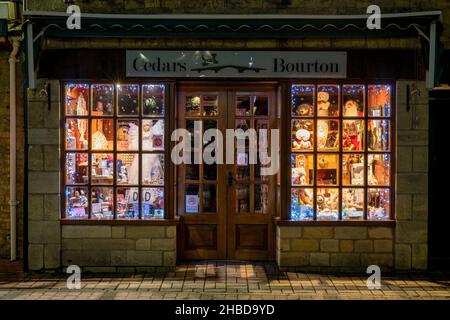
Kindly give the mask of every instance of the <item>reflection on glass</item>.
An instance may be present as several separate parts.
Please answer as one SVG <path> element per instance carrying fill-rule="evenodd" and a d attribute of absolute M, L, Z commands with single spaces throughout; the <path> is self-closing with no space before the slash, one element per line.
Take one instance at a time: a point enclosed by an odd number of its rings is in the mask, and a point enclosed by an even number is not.
<path fill-rule="evenodd" d="M 317 154 L 317 185 L 337 185 L 338 181 L 339 173 L 339 154 Z"/>
<path fill-rule="evenodd" d="M 204 184 L 203 187 L 203 212 L 214 213 L 212 212 L 217 212 L 217 202 L 216 189 L 216 185 L 214 184 Z"/>
<path fill-rule="evenodd" d="M 314 220 L 313 203 L 313 188 L 291 188 L 291 220 L 299 221 L 304 220 Z"/>
<path fill-rule="evenodd" d="M 91 217 L 95 219 L 113 219 L 113 189 L 106 187 L 96 187 L 91 189 Z"/>
<path fill-rule="evenodd" d="M 139 85 L 117 85 L 118 97 L 118 115 L 122 115 L 137 116 L 139 113 L 138 109 L 139 91 Z"/>
<path fill-rule="evenodd" d="M 317 220 L 338 220 L 338 215 L 339 189 L 335 188 L 317 188 L 317 198 L 316 202 L 317 212 Z"/>
<path fill-rule="evenodd" d="M 139 151 L 139 120 L 118 120 L 117 125 L 117 151 Z"/>
<path fill-rule="evenodd" d="M 250 116 L 250 97 L 248 96 L 237 96 L 236 101 L 236 116 Z"/>
<path fill-rule="evenodd" d="M 111 185 L 113 184 L 114 166 L 114 159 L 112 153 L 98 154 L 95 153 L 90 156 L 92 157 L 91 176 L 92 184 L 102 184 Z"/>
<path fill-rule="evenodd" d="M 385 188 L 368 188 L 368 214 L 367 219 L 372 220 L 384 220 L 389 218 L 390 202 L 390 193 L 389 189 Z"/>
<path fill-rule="evenodd" d="M 368 85 L 368 111 L 369 117 L 389 117 L 391 113 L 391 85 Z"/>
<path fill-rule="evenodd" d="M 155 218 L 160 219 L 164 219 L 164 188 L 142 188 L 142 219 L 153 219 Z"/>
<path fill-rule="evenodd" d="M 254 96 L 253 99 L 253 112 L 255 116 L 268 116 L 268 111 L 269 107 L 268 106 L 269 102 L 269 98 L 268 97 L 260 96 Z"/>
<path fill-rule="evenodd" d="M 292 123 L 291 137 L 292 141 L 292 151 L 313 151 L 314 128 L 314 124 L 312 120 L 293 120 Z"/>
<path fill-rule="evenodd" d="M 250 120 L 240 119 L 236 119 L 236 129 L 240 129 L 244 131 L 247 131 L 250 127 Z"/>
<path fill-rule="evenodd" d="M 292 96 L 291 94 L 292 101 L 292 116 L 303 116 L 307 117 L 309 116 L 313 116 L 314 112 L 315 90 L 315 85 L 292 85 Z"/>
<path fill-rule="evenodd" d="M 89 88 L 89 84 L 76 84 L 72 83 L 65 85 L 65 95 L 66 99 L 65 108 L 67 116 L 88 116 L 88 110 Z"/>
<path fill-rule="evenodd" d="M 317 89 L 317 117 L 335 117 L 339 116 L 339 85 L 320 85 Z"/>
<path fill-rule="evenodd" d="M 310 154 L 291 154 L 291 185 L 312 185 L 314 177 L 314 155 Z"/>
<path fill-rule="evenodd" d="M 113 150 L 114 136 L 113 121 L 112 119 L 92 119 L 91 124 L 91 133 L 92 131 L 91 144 L 92 150 Z"/>
<path fill-rule="evenodd" d="M 122 219 L 139 219 L 139 193 L 138 188 L 126 188 L 122 187 L 117 189 L 117 209 L 116 207 L 117 218 Z"/>
<path fill-rule="evenodd" d="M 364 116 L 365 96 L 365 89 L 364 85 L 343 85 L 343 117 L 360 117 Z"/>
<path fill-rule="evenodd" d="M 390 154 L 369 154 L 368 157 L 368 185 L 389 186 L 390 184 Z"/>
<path fill-rule="evenodd" d="M 200 172 L 200 165 L 198 164 L 187 164 L 185 165 L 185 169 L 186 171 L 185 176 L 187 180 L 199 180 Z M 193 159 L 193 157 L 190 158 Z"/>
<path fill-rule="evenodd" d="M 260 184 L 262 185 L 256 184 L 258 185 L 254 185 L 254 209 L 255 213 L 267 213 L 269 197 L 269 185 L 265 184 Z"/>
<path fill-rule="evenodd" d="M 142 86 L 143 94 L 143 116 L 164 116 L 164 97 L 165 85 L 158 85 L 148 84 Z"/>
<path fill-rule="evenodd" d="M 389 120 L 368 120 L 368 147 L 369 151 L 389 151 L 389 130 L 390 124 Z"/>
<path fill-rule="evenodd" d="M 92 84 L 92 89 L 91 114 L 91 115 L 96 116 L 112 116 L 114 111 L 114 85 Z"/>
<path fill-rule="evenodd" d="M 81 184 L 88 183 L 88 154 L 84 153 L 66 153 L 66 163 L 65 167 L 66 177 L 66 184 Z"/>
<path fill-rule="evenodd" d="M 164 154 L 142 154 L 142 183 L 146 185 L 164 185 Z"/>
<path fill-rule="evenodd" d="M 136 153 L 121 153 L 117 155 L 117 184 L 134 185 L 138 185 L 139 159 L 139 155 Z"/>
<path fill-rule="evenodd" d="M 65 144 L 66 150 L 87 150 L 88 148 L 87 132 L 88 132 L 88 119 L 67 119 L 65 125 Z"/>
<path fill-rule="evenodd" d="M 364 120 L 343 120 L 343 151 L 364 151 Z"/>
<path fill-rule="evenodd" d="M 346 186 L 351 185 L 364 185 L 364 154 L 342 154 L 342 184 Z"/>
<path fill-rule="evenodd" d="M 359 220 L 364 218 L 364 189 L 348 188 L 343 188 L 342 191 L 343 192 L 342 197 L 342 219 L 347 220 L 355 220 L 355 219 Z"/>
<path fill-rule="evenodd" d="M 238 152 L 236 156 L 237 161 L 236 172 L 236 179 L 241 180 L 246 180 L 250 179 L 250 171 L 249 158 L 249 154 L 245 152 Z"/>
<path fill-rule="evenodd" d="M 339 120 L 317 120 L 317 146 L 318 150 L 323 151 L 339 151 Z"/>
<path fill-rule="evenodd" d="M 239 213 L 245 213 L 250 212 L 250 187 L 249 185 L 237 184 L 236 187 L 236 212 Z"/>
<path fill-rule="evenodd" d="M 199 206 L 199 185 L 186 185 L 186 189 L 185 196 L 186 197 L 185 202 L 185 208 L 186 213 L 198 213 L 200 209 Z"/>
<path fill-rule="evenodd" d="M 201 100 L 200 96 L 188 96 L 186 97 L 185 108 L 186 116 L 199 116 L 200 114 L 200 108 Z"/>
<path fill-rule="evenodd" d="M 88 209 L 88 189 L 85 187 L 66 187 L 66 201 L 65 209 L 66 217 L 70 219 L 87 219 L 89 214 Z"/>
<path fill-rule="evenodd" d="M 255 127 L 257 135 L 256 137 L 259 149 L 259 150 L 264 151 L 268 151 L 269 149 L 269 135 L 270 129 L 269 120 L 256 120 L 255 123 Z"/>
<path fill-rule="evenodd" d="M 206 95 L 202 97 L 203 99 L 203 116 L 217 116 L 218 114 L 218 96 L 212 95 Z"/>
<path fill-rule="evenodd" d="M 142 150 L 147 151 L 160 151 L 164 150 L 164 120 L 151 120 L 143 119 L 142 122 Z"/>

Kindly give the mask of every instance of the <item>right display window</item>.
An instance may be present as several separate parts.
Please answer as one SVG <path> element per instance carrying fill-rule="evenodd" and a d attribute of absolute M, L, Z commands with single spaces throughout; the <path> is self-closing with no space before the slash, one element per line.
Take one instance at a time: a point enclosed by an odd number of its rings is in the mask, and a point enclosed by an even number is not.
<path fill-rule="evenodd" d="M 392 84 L 319 84 L 308 83 L 291 85 L 291 105 L 289 115 L 290 131 L 290 147 L 291 167 L 289 179 L 290 183 L 290 219 L 295 221 L 334 220 L 388 220 L 392 218 L 391 208 L 392 204 L 392 165 L 393 161 L 392 146 L 393 126 L 392 111 Z"/>

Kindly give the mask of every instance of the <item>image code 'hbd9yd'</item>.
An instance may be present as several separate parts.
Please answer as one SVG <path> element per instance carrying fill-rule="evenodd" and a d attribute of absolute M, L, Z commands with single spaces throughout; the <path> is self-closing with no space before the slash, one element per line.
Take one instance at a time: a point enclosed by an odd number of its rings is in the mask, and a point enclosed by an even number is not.
<path fill-rule="evenodd" d="M 206 318 L 209 316 L 216 315 L 224 316 L 225 315 L 241 315 L 258 316 L 256 315 L 264 316 L 275 315 L 275 307 L 272 305 L 264 305 L 236 304 L 221 304 L 217 306 L 191 306 L 183 304 L 175 308 L 175 315 L 184 316 L 192 316 Z"/>

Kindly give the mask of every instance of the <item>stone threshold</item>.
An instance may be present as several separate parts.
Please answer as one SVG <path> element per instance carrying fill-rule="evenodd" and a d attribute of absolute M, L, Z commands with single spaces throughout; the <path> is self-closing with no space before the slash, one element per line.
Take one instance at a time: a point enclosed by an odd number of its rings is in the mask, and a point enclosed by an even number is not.
<path fill-rule="evenodd" d="M 395 227 L 397 221 L 393 220 L 385 220 L 381 221 L 375 220 L 348 221 L 341 220 L 341 221 L 324 220 L 320 221 L 296 221 L 288 220 L 274 219 L 275 224 L 279 226 L 312 226 L 310 227 L 317 226 L 333 226 L 337 227 L 342 226 L 359 226 L 364 227 L 362 226 L 385 227 Z"/>
<path fill-rule="evenodd" d="M 127 225 L 150 226 L 175 226 L 179 224 L 179 219 L 172 219 L 150 220 L 122 220 L 118 219 L 114 220 L 80 220 L 64 219 L 60 219 L 61 225 Z"/>

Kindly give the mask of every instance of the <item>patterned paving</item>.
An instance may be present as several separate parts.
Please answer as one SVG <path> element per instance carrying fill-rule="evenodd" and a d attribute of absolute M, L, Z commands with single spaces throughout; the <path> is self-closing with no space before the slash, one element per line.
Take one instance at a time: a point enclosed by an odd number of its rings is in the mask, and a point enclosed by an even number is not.
<path fill-rule="evenodd" d="M 130 299 L 238 299 L 244 300 L 291 299 L 409 299 L 450 299 L 450 273 L 437 272 L 425 274 L 405 275 L 382 275 L 382 287 L 378 290 L 371 290 L 366 287 L 366 275 L 339 275 L 286 272 L 282 272 L 273 264 L 218 262 L 202 263 L 179 265 L 174 272 L 162 274 L 82 274 L 81 290 L 68 290 L 66 284 L 67 275 L 63 274 L 32 274 L 19 277 L 0 277 L 0 299 L 76 300 L 81 299 L 95 300 Z"/>

